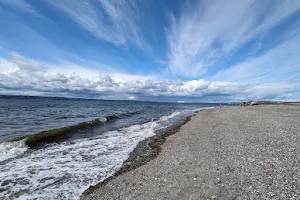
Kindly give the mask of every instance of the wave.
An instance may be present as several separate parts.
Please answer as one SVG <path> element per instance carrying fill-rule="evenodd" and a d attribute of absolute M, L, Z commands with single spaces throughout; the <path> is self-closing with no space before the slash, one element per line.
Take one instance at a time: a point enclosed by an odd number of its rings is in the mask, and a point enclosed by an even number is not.
<path fill-rule="evenodd" d="M 10 199 L 78 199 L 85 190 L 110 176 L 120 168 L 125 160 L 127 160 L 130 154 L 139 143 L 144 140 L 155 135 L 157 130 L 168 121 L 172 118 L 176 118 L 182 116 L 182 112 L 174 112 L 167 116 L 164 116 L 155 121 L 151 121 L 143 124 L 138 124 L 112 131 L 107 131 L 102 134 L 91 137 L 77 139 L 60 143 L 51 143 L 40 148 L 29 150 L 30 145 L 35 145 L 39 142 L 46 142 L 48 137 L 55 137 L 60 134 L 68 134 L 70 130 L 75 130 L 88 128 L 92 126 L 105 123 L 107 121 L 120 118 L 126 115 L 120 114 L 115 114 L 88 122 L 84 122 L 74 126 L 42 132 L 42 134 L 27 136 L 22 140 L 8 143 L 1 143 L 3 149 L 8 152 L 2 158 L 7 160 L 1 165 L 0 172 L 0 184 L 6 192 L 5 196 Z M 16 175 L 21 182 L 15 183 Z M 18 156 L 13 159 L 8 159 L 14 156 Z M 130 113 L 134 115 L 139 113 Z M 26 184 L 21 183 L 26 182 Z"/>
<path fill-rule="evenodd" d="M 35 147 L 40 144 L 42 143 L 46 143 L 50 142 L 54 139 L 60 137 L 66 136 L 66 135 L 75 131 L 80 131 L 81 133 L 84 129 L 85 130 L 94 126 L 101 125 L 108 121 L 118 119 L 119 117 L 118 115 L 115 114 L 101 118 L 97 118 L 91 121 L 83 122 L 72 126 L 68 126 L 61 128 L 44 131 L 41 132 L 36 134 L 25 136 L 12 140 L 11 142 L 23 140 L 27 146 L 31 147 Z"/>
<path fill-rule="evenodd" d="M 78 199 L 83 192 L 90 187 L 110 176 L 121 167 L 124 162 L 140 141 L 155 135 L 154 129 L 159 125 L 155 122 L 149 122 L 144 124 L 139 124 L 113 131 L 109 131 L 91 138 L 83 138 L 57 144 L 56 143 L 50 144 L 39 149 L 36 149 L 15 159 L 10 160 L 1 165 L 0 172 L 0 184 L 5 193 L 6 199 Z M 16 182 L 16 178 L 21 181 Z M 5 194 L 0 192 L 0 196 Z"/>
<path fill-rule="evenodd" d="M 22 154 L 27 151 L 28 147 L 25 143 L 24 140 L 20 140 L 22 141 L 6 142 L 0 143 L 0 163 L 4 161 L 18 156 Z"/>
<path fill-rule="evenodd" d="M 84 118 L 87 116 L 83 115 L 79 115 L 81 114 L 77 115 L 69 115 L 57 116 L 56 119 L 61 120 L 59 119 L 63 119 L 78 118 Z"/>
<path fill-rule="evenodd" d="M 169 115 L 160 117 L 161 118 L 151 118 L 151 121 L 167 121 L 172 118 L 173 118 L 182 114 L 182 112 L 177 111 L 175 112 L 174 112 Z"/>
<path fill-rule="evenodd" d="M 67 135 L 76 131 L 82 132 L 87 129 L 96 126 L 101 125 L 109 121 L 115 120 L 121 118 L 131 116 L 142 113 L 139 111 L 133 111 L 135 112 L 119 113 L 114 113 L 111 115 L 101 118 L 97 118 L 91 121 L 83 122 L 72 126 L 68 126 L 60 128 L 49 130 L 43 131 L 39 133 L 20 137 L 13 140 L 11 141 L 15 141 L 24 140 L 25 144 L 30 147 L 35 147 L 43 143 L 49 143 L 53 141 L 53 140 L 57 138 L 61 138 Z"/>
<path fill-rule="evenodd" d="M 177 111 L 175 112 L 174 112 L 167 116 L 164 116 L 160 118 L 159 119 L 163 121 L 166 121 L 170 119 L 180 115 L 182 113 L 178 111 Z"/>
<path fill-rule="evenodd" d="M 121 117 L 124 116 L 132 116 L 137 114 L 141 114 L 141 111 L 134 111 L 135 112 L 120 113 L 122 114 L 115 113 L 116 115 Z"/>

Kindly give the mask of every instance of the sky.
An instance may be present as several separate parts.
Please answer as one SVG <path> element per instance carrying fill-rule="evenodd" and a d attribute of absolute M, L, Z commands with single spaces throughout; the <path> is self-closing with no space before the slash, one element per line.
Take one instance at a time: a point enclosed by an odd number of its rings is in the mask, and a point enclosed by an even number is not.
<path fill-rule="evenodd" d="M 0 95 L 21 95 L 50 96 L 129 100 L 207 102 L 229 102 L 255 100 L 277 100 L 300 101 L 300 1 L 294 0 L 197 0 L 131 0 L 0 0 Z"/>

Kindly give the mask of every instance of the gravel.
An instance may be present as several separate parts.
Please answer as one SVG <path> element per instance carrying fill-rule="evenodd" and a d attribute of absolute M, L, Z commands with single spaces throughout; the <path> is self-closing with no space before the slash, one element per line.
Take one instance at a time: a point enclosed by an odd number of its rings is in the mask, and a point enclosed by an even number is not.
<path fill-rule="evenodd" d="M 92 199 L 140 199 L 218 199 L 300 199 L 300 106 L 276 105 L 259 105 L 261 106 L 238 107 L 231 107 L 201 111 L 188 122 L 182 126 L 178 132 L 168 137 L 161 147 L 161 151 L 157 157 L 138 168 L 112 178 L 93 191 L 82 196 L 83 200 Z"/>

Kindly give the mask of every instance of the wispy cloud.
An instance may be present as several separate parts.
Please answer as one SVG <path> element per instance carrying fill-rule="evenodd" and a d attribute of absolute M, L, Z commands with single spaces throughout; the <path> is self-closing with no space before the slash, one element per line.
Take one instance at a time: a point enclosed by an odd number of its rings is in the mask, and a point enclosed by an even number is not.
<path fill-rule="evenodd" d="M 300 49 L 300 36 L 293 38 L 278 46 L 269 51 L 263 55 L 255 58 L 250 58 L 243 62 L 224 70 L 219 71 L 217 74 L 212 77 L 212 80 L 235 81 L 235 82 L 253 84 L 273 82 L 280 81 L 287 81 L 300 80 L 300 59 L 299 55 Z"/>
<path fill-rule="evenodd" d="M 219 1 L 201 1 L 193 2 L 193 6 L 187 4 L 183 8 L 183 12 L 177 17 L 171 13 L 169 17 L 171 25 L 167 29 L 169 48 L 169 62 L 168 66 L 171 72 L 180 75 L 191 77 L 199 76 L 207 72 L 208 68 L 221 58 L 232 54 L 248 42 L 254 39 L 258 41 L 264 37 L 269 31 L 288 17 L 300 9 L 300 2 L 291 0 L 285 1 L 276 0 L 272 1 L 246 0 L 242 1 L 238 0 L 226 1 L 221 0 Z"/>
<path fill-rule="evenodd" d="M 245 92 L 249 94 L 248 98 L 251 99 L 271 99 L 284 100 L 295 99 L 299 100 L 300 90 L 300 80 L 295 80 L 297 81 L 281 82 L 269 83 L 265 84 L 261 84 L 253 85 L 245 90 Z"/>
<path fill-rule="evenodd" d="M 168 8 L 162 8 L 164 3 L 124 0 L 54 0 L 41 2 L 9 0 L 0 0 L 1 20 L 0 42 L 3 47 L 0 51 L 0 93 L 67 95 L 119 99 L 128 98 L 152 100 L 162 98 L 169 99 L 196 98 L 200 101 L 221 100 L 276 99 L 300 99 L 300 55 L 300 1 L 288 0 L 246 0 L 178 1 L 179 9 L 174 5 Z M 157 13 L 153 14 L 153 10 L 163 12 L 168 9 L 167 13 Z M 11 50 L 23 55 L 15 54 L 9 57 Z M 40 14 L 44 17 L 34 17 Z M 161 16 L 167 16 L 167 21 Z M 74 35 L 68 34 L 74 31 Z"/>
<path fill-rule="evenodd" d="M 158 63 L 162 65 L 166 65 L 167 63 L 167 61 L 160 58 L 157 58 L 153 61 L 156 63 Z"/>
<path fill-rule="evenodd" d="M 28 59 L 18 54 L 13 54 L 11 59 L 1 58 L 0 63 L 0 94 L 14 94 L 14 92 L 21 93 L 26 91 L 26 94 L 60 95 L 63 94 L 69 96 L 77 96 L 120 99 L 129 98 L 141 99 L 145 98 L 149 100 L 158 96 L 166 98 L 163 100 L 172 99 L 193 98 L 215 101 L 224 100 L 228 101 L 245 100 L 252 98 L 284 99 L 283 93 L 287 97 L 295 99 L 300 98 L 299 90 L 300 82 L 280 82 L 271 84 L 255 85 L 242 85 L 234 82 L 222 81 L 209 81 L 201 79 L 188 81 L 172 80 L 157 80 L 152 77 L 147 77 L 113 73 L 109 74 L 108 73 L 92 71 L 89 73 L 86 71 L 82 71 L 80 67 L 73 67 L 73 71 L 61 71 L 58 69 L 65 69 L 66 63 L 62 63 L 56 68 L 51 64 L 44 63 L 36 60 Z"/>
<path fill-rule="evenodd" d="M 21 0 L 1 0 L 0 2 L 0 6 L 1 4 L 7 6 L 8 6 L 13 9 L 15 9 L 22 12 L 31 14 L 37 16 L 41 17 L 42 16 L 40 12 L 39 12 L 33 7 L 29 4 L 25 2 L 27 1 Z"/>
<path fill-rule="evenodd" d="M 129 46 L 135 46 L 145 51 L 150 51 L 150 46 L 146 42 L 143 36 L 140 28 L 141 22 L 140 20 L 142 16 L 137 6 L 137 2 L 133 1 L 117 0 L 99 0 L 98 3 L 87 0 L 76 1 L 72 0 L 67 0 L 63 1 L 57 0 L 47 1 L 52 4 L 58 8 L 66 14 L 73 20 L 77 23 L 84 29 L 89 32 L 96 37 L 100 39 L 108 42 L 118 46 L 128 47 Z"/>

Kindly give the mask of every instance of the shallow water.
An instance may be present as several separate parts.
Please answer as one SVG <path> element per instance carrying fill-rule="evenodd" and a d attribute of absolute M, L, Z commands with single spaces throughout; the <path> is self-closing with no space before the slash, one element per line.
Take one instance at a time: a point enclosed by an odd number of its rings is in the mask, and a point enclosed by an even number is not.
<path fill-rule="evenodd" d="M 22 98 L 11 97 L 7 98 L 0 98 L 0 123 L 4 125 L 0 127 L 0 183 L 0 199 L 78 199 L 81 193 L 85 191 L 89 186 L 93 185 L 109 176 L 119 169 L 139 142 L 156 134 L 156 131 L 167 127 L 187 116 L 204 107 L 215 106 L 211 104 L 188 104 L 117 101 L 84 100 L 74 99 L 40 98 Z M 76 124 L 82 122 L 111 115 L 117 112 L 120 117 L 115 120 L 106 122 L 99 126 L 74 132 L 56 142 L 45 143 L 36 148 L 30 148 L 26 145 L 24 140 L 11 142 L 9 140 L 25 135 L 29 135 L 42 131 Z"/>

